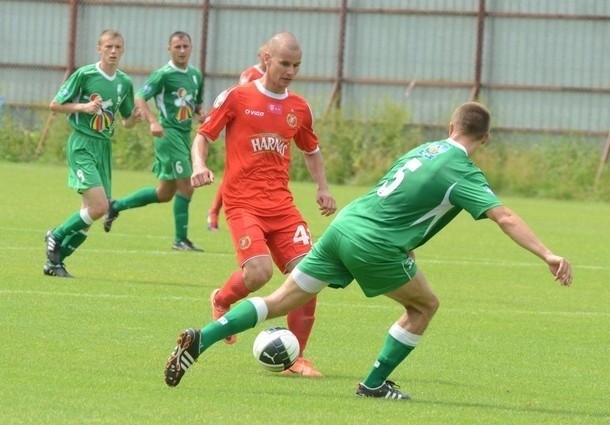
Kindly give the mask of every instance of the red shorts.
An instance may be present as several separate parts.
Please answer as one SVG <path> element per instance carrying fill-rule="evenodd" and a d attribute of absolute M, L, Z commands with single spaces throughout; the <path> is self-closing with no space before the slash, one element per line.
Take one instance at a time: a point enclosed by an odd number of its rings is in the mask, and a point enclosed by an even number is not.
<path fill-rule="evenodd" d="M 258 216 L 244 209 L 237 209 L 227 216 L 227 224 L 230 230 L 237 255 L 238 264 L 241 268 L 245 262 L 254 257 L 271 255 L 274 262 L 282 273 L 287 273 L 286 266 L 292 261 L 307 254 L 310 250 L 313 242 L 307 224 L 297 209 L 293 208 L 287 212 L 283 211 L 281 215 L 273 216 Z"/>

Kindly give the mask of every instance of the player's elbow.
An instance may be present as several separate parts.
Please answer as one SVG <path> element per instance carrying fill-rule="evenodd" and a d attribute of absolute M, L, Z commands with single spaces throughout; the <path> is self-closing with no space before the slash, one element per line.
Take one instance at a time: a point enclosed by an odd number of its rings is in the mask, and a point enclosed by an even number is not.
<path fill-rule="evenodd" d="M 512 211 L 508 208 L 503 206 L 498 206 L 500 207 L 495 207 L 486 212 L 486 215 L 492 220 L 505 232 L 507 232 L 518 224 L 519 220 L 518 216 Z"/>

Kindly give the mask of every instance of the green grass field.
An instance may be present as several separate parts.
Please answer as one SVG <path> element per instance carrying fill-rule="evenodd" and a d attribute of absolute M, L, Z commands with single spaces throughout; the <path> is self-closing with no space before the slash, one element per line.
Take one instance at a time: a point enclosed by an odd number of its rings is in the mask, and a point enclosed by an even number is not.
<path fill-rule="evenodd" d="M 418 348 L 390 377 L 414 398 L 407 403 L 356 398 L 355 385 L 364 378 L 377 355 L 388 329 L 402 310 L 385 296 L 366 300 L 355 283 L 343 291 L 327 289 L 319 297 L 317 320 L 307 353 L 326 377 L 318 380 L 279 376 L 260 369 L 251 354 L 251 344 L 259 329 L 284 322 L 276 319 L 240 336 L 236 345 L 217 344 L 204 354 L 175 390 L 164 386 L 163 365 L 181 328 L 204 325 L 210 318 L 208 295 L 237 267 L 224 221 L 219 232 L 207 232 L 204 216 L 216 188 L 198 189 L 191 207 L 190 239 L 206 249 L 205 253 L 172 252 L 173 226 L 170 203 L 123 212 L 108 235 L 97 222 L 84 246 L 65 263 L 76 280 L 43 277 L 44 233 L 78 208 L 80 198 L 66 187 L 66 168 L 0 163 L 2 194 L 0 297 L 0 424 L 400 424 L 610 424 L 610 204 L 508 198 L 503 201 L 523 216 L 550 248 L 572 260 L 576 277 L 570 289 L 555 284 L 542 261 L 516 246 L 490 221 L 475 222 L 464 213 L 416 254 L 418 263 L 441 300 L 440 310 Z M 297 202 L 310 224 L 314 238 L 321 234 L 330 220 L 316 215 L 313 184 L 293 184 Z M 121 197 L 145 185 L 156 184 L 151 172 L 114 172 L 114 196 Z M 341 206 L 366 190 L 361 187 L 331 187 Z M 260 294 L 266 294 L 282 282 L 278 272 Z"/>

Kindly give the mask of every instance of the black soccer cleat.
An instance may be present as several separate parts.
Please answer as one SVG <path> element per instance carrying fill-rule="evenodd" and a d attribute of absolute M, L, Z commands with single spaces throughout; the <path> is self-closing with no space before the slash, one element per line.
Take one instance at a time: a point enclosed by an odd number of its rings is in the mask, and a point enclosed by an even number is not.
<path fill-rule="evenodd" d="M 43 274 L 49 276 L 70 278 L 74 277 L 66 270 L 64 263 L 54 264 L 49 261 L 47 261 L 43 267 Z"/>
<path fill-rule="evenodd" d="M 46 254 L 47 258 L 51 263 L 56 265 L 60 263 L 60 258 L 61 242 L 53 236 L 53 229 L 48 230 L 45 236 L 46 248 Z"/>
<path fill-rule="evenodd" d="M 195 245 L 188 239 L 184 239 L 184 240 L 176 242 L 173 243 L 172 248 L 173 250 L 184 251 L 188 251 L 203 252 L 204 250 L 200 248 Z"/>
<path fill-rule="evenodd" d="M 173 387 L 177 386 L 189 367 L 195 362 L 199 356 L 199 351 L 200 331 L 195 329 L 188 329 L 180 333 L 177 341 L 177 345 L 167 360 L 165 368 L 165 381 L 168 386 Z"/>
<path fill-rule="evenodd" d="M 410 395 L 398 391 L 399 386 L 390 380 L 386 380 L 382 385 L 376 388 L 371 389 L 367 387 L 362 383 L 358 384 L 356 395 L 362 397 L 383 398 L 387 399 L 400 400 L 407 400 L 411 399 Z"/>
<path fill-rule="evenodd" d="M 113 221 L 117 219 L 119 215 L 119 212 L 113 209 L 113 206 L 116 201 L 114 200 L 110 200 L 109 203 L 109 207 L 103 221 L 103 227 L 105 232 L 110 232 L 112 225 Z"/>

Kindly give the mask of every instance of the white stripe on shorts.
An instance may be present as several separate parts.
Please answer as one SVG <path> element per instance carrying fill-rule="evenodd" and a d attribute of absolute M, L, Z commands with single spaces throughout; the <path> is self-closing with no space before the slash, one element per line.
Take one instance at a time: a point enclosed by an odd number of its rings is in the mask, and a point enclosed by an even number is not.
<path fill-rule="evenodd" d="M 319 292 L 323 289 L 328 286 L 328 283 L 322 281 L 306 274 L 299 270 L 297 265 L 291 273 L 291 275 L 297 284 L 303 291 L 314 294 Z"/>

